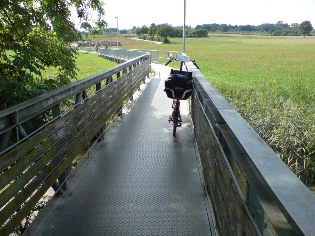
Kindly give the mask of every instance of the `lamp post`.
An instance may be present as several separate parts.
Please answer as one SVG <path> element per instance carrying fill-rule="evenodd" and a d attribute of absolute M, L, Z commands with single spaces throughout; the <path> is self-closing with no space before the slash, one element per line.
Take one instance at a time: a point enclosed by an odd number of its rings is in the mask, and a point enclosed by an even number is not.
<path fill-rule="evenodd" d="M 118 17 L 114 17 L 117 19 L 117 48 L 118 46 L 118 36 L 119 32 L 118 27 Z"/>
<path fill-rule="evenodd" d="M 185 53 L 186 43 L 186 0 L 184 0 L 184 18 L 183 33 L 183 53 Z"/>

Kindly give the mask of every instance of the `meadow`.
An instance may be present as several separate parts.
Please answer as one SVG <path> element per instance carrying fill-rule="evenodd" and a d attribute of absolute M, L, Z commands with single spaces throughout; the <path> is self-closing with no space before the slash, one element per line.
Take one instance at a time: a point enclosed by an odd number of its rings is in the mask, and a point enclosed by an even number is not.
<path fill-rule="evenodd" d="M 86 53 L 79 52 L 77 57 L 76 60 L 77 69 L 78 69 L 76 78 L 72 78 L 72 82 L 74 82 L 78 80 L 83 79 L 89 76 L 96 74 L 113 67 L 117 65 L 116 63 L 108 60 L 104 60 L 102 59 L 97 55 L 93 53 L 89 54 L 84 54 Z M 55 78 L 57 74 L 57 70 L 53 68 L 47 68 L 46 70 L 42 72 L 42 76 L 45 78 Z"/>
<path fill-rule="evenodd" d="M 273 37 L 232 35 L 228 36 L 220 35 L 213 35 L 206 38 L 187 39 L 186 52 L 190 57 L 196 60 L 202 72 L 207 78 L 229 101 L 279 156 L 302 181 L 309 186 L 315 186 L 315 38 L 291 37 Z M 171 39 L 171 43 L 159 45 L 152 43 L 143 43 L 138 45 L 126 46 L 132 48 L 182 51 L 181 39 Z"/>

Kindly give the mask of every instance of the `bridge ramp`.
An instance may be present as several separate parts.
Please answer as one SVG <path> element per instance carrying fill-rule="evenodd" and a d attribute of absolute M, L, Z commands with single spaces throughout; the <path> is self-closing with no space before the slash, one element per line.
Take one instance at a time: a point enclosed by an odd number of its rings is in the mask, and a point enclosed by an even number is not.
<path fill-rule="evenodd" d="M 132 109 L 125 111 L 105 140 L 98 144 L 89 151 L 90 155 L 74 176 L 74 180 L 64 196 L 55 197 L 26 234 L 33 235 L 175 235 L 216 235 L 210 203 L 204 191 L 201 168 L 193 134 L 189 112 L 188 100 L 181 102 L 181 109 L 183 124 L 178 130 L 176 139 L 172 135 L 172 124 L 168 122 L 168 118 L 171 113 L 172 100 L 167 98 L 164 90 L 164 80 L 169 73 L 169 69 L 156 65 L 159 71 L 148 82 L 142 93 L 133 101 Z"/>

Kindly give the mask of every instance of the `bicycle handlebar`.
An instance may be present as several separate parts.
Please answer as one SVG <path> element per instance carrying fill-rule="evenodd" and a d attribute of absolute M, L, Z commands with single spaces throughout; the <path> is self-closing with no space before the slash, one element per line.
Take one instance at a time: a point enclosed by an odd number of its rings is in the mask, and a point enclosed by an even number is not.
<path fill-rule="evenodd" d="M 195 65 L 198 70 L 199 68 L 199 67 L 195 61 L 196 60 L 191 60 L 194 65 Z"/>
<path fill-rule="evenodd" d="M 174 59 L 170 59 L 165 65 L 166 66 L 172 62 L 173 60 Z"/>
<path fill-rule="evenodd" d="M 170 59 L 166 62 L 165 66 L 166 66 L 172 62 L 173 60 L 180 61 L 182 63 L 184 63 L 190 61 L 195 65 L 198 70 L 199 68 L 199 67 L 196 62 L 195 60 L 191 60 L 186 54 L 176 55 L 176 57 L 175 59 L 171 53 L 170 54 Z"/>

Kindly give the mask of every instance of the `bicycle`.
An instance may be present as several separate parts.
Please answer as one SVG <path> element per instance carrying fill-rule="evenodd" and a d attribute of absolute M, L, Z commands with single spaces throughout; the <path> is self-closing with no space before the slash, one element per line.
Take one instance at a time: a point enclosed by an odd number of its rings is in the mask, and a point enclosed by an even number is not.
<path fill-rule="evenodd" d="M 173 110 L 171 115 L 168 120 L 169 122 L 173 122 L 173 136 L 176 137 L 176 131 L 177 127 L 181 127 L 182 123 L 180 112 L 180 100 L 186 100 L 191 96 L 193 88 L 192 77 L 192 72 L 189 72 L 186 64 L 184 63 L 191 61 L 199 70 L 199 68 L 195 61 L 190 59 L 186 54 L 177 54 L 175 59 L 171 53 L 170 56 L 170 60 L 164 65 L 166 66 L 174 60 L 180 61 L 180 70 L 176 70 L 172 69 L 169 78 L 165 82 L 165 91 L 168 97 L 173 99 L 173 103 L 172 106 Z M 184 64 L 186 68 L 186 71 L 183 71 Z"/>

